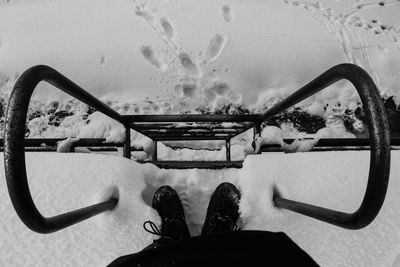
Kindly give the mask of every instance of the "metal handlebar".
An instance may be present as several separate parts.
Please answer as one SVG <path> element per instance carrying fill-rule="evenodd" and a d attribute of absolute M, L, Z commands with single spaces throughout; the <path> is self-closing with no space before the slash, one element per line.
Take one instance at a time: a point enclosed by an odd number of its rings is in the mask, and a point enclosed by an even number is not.
<path fill-rule="evenodd" d="M 266 112 L 262 117 L 264 121 L 320 91 L 339 80 L 346 79 L 354 85 L 359 95 L 362 102 L 367 120 L 371 150 L 369 176 L 366 191 L 362 202 L 359 208 L 353 213 L 345 213 L 287 199 L 283 198 L 275 191 L 273 199 L 277 207 L 288 209 L 316 219 L 348 229 L 360 229 L 371 223 L 377 215 L 384 201 L 389 181 L 390 163 L 390 136 L 389 127 L 384 106 L 378 90 L 372 79 L 364 69 L 352 64 L 340 64 L 330 69 L 282 101 Z"/>
<path fill-rule="evenodd" d="M 24 148 L 24 142 L 25 126 L 28 108 L 31 96 L 38 83 L 42 81 L 46 81 L 70 95 L 91 106 L 108 116 L 124 124 L 124 120 L 122 116 L 74 83 L 50 67 L 39 65 L 31 68 L 24 72 L 17 81 L 12 92 L 10 97 L 6 114 L 4 159 L 5 163 L 5 172 L 9 194 L 13 205 L 18 215 L 25 225 L 35 232 L 44 233 L 51 233 L 57 231 L 84 220 L 103 212 L 114 208 L 118 202 L 117 198 L 112 197 L 106 201 L 87 207 L 52 217 L 47 218 L 42 216 L 34 204 L 29 188 L 26 171 Z"/>
<path fill-rule="evenodd" d="M 366 114 L 371 148 L 370 168 L 366 192 L 363 200 L 358 210 L 353 213 L 345 213 L 303 203 L 283 198 L 275 192 L 273 198 L 276 206 L 287 209 L 336 225 L 350 229 L 360 229 L 372 222 L 377 215 L 384 201 L 388 184 L 390 168 L 390 145 L 389 128 L 384 107 L 377 88 L 369 75 L 361 68 L 352 64 L 341 64 L 330 69 L 269 110 L 257 119 L 259 123 L 268 119 L 332 84 L 342 79 L 347 79 L 354 85 L 360 96 Z M 119 200 L 113 198 L 98 204 L 50 218 L 46 218 L 41 215 L 34 204 L 29 189 L 26 172 L 24 149 L 24 139 L 26 116 L 31 95 L 39 82 L 46 81 L 110 117 L 124 124 L 127 129 L 126 133 L 128 138 L 129 136 L 130 118 L 125 118 L 50 67 L 44 66 L 35 66 L 24 72 L 16 83 L 10 97 L 6 115 L 5 148 L 5 167 L 8 190 L 14 207 L 22 221 L 32 230 L 41 233 L 50 233 L 61 229 L 113 208 Z M 129 138 L 126 141 L 128 144 L 124 147 L 129 148 Z"/>

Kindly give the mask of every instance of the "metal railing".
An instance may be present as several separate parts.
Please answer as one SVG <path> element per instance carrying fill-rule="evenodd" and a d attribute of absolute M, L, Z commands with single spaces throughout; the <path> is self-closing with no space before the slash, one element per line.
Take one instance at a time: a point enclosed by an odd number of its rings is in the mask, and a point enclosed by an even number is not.
<path fill-rule="evenodd" d="M 35 66 L 24 72 L 18 80 L 10 97 L 6 115 L 5 148 L 5 168 L 8 190 L 14 207 L 22 221 L 32 230 L 41 233 L 50 233 L 64 228 L 115 207 L 119 199 L 113 198 L 92 206 L 49 218 L 43 217 L 36 208 L 31 196 L 27 181 L 24 150 L 24 139 L 26 116 L 31 95 L 38 83 L 44 81 L 49 83 L 99 111 L 123 124 L 126 129 L 126 136 L 124 146 L 124 157 L 130 158 L 130 129 L 136 129 L 138 122 L 174 122 L 178 121 L 201 122 L 239 122 L 246 121 L 251 123 L 245 125 L 244 130 L 254 127 L 256 135 L 261 133 L 260 125 L 264 121 L 320 91 L 330 85 L 342 79 L 347 79 L 354 85 L 360 96 L 364 108 L 368 126 L 371 151 L 369 176 L 366 192 L 360 207 L 353 213 L 345 213 L 324 208 L 283 198 L 278 192 L 274 192 L 273 201 L 277 207 L 288 209 L 338 226 L 350 229 L 360 229 L 372 222 L 377 215 L 384 201 L 388 184 L 390 163 L 390 145 L 389 128 L 384 107 L 377 88 L 368 74 L 358 66 L 351 64 L 341 64 L 330 69 L 269 110 L 263 115 L 142 115 L 122 116 L 53 69 L 47 66 Z M 182 140 L 199 137 L 191 136 L 186 137 L 182 135 Z"/>
<path fill-rule="evenodd" d="M 119 200 L 113 197 L 100 203 L 84 208 L 56 216 L 47 218 L 41 215 L 34 203 L 30 192 L 27 179 L 24 148 L 25 130 L 25 126 L 28 108 L 31 96 L 38 83 L 42 81 L 46 81 L 70 95 L 91 106 L 97 110 L 114 119 L 121 123 L 126 124 L 122 116 L 116 112 L 74 83 L 53 69 L 47 66 L 36 66 L 29 69 L 23 73 L 16 83 L 10 97 L 6 114 L 4 157 L 5 165 L 5 172 L 9 194 L 13 205 L 18 215 L 25 225 L 35 232 L 44 233 L 51 233 L 82 221 L 103 212 L 114 208 Z"/>
<path fill-rule="evenodd" d="M 370 150 L 370 138 L 320 138 L 316 144 L 314 144 L 310 152 L 329 151 L 357 151 Z M 260 149 L 261 152 L 283 152 L 282 148 L 280 144 L 263 144 Z M 400 137 L 392 137 L 390 141 L 390 150 L 400 150 Z M 297 139 L 283 139 L 283 142 L 287 144 L 291 144 Z M 313 140 L 313 138 L 304 138 L 300 140 Z"/>
<path fill-rule="evenodd" d="M 371 223 L 377 215 L 384 201 L 389 180 L 390 166 L 390 142 L 389 127 L 384 106 L 378 90 L 368 73 L 358 66 L 351 64 L 340 64 L 330 69 L 282 101 L 266 112 L 263 116 L 264 121 L 292 106 L 311 96 L 339 80 L 346 79 L 352 83 L 356 89 L 360 97 L 365 112 L 369 135 L 371 150 L 369 176 L 366 191 L 360 207 L 353 213 L 346 213 L 328 209 L 284 198 L 275 192 L 273 198 L 274 202 L 277 207 L 288 209 L 316 219 L 348 229 L 359 229 L 364 227 Z"/>
<path fill-rule="evenodd" d="M 123 142 L 107 142 L 105 138 L 80 138 L 72 143 L 69 152 L 74 152 L 75 148 L 82 147 L 87 148 L 91 151 L 100 152 L 117 152 L 119 147 L 124 147 L 125 143 Z M 53 152 L 57 150 L 58 143 L 64 141 L 66 138 L 28 138 L 24 140 L 25 152 Z M 0 139 L 0 151 L 3 152 L 4 150 L 4 139 Z M 143 151 L 143 148 L 130 147 L 130 151 Z"/>

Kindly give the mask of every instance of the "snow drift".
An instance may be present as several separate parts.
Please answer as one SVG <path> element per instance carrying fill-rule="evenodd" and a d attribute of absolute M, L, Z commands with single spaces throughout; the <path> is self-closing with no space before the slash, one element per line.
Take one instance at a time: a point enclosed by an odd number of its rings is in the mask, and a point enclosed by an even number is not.
<path fill-rule="evenodd" d="M 379 215 L 371 225 L 359 231 L 346 230 L 285 210 L 278 209 L 272 205 L 272 191 L 275 186 L 284 197 L 343 211 L 350 212 L 357 208 L 364 193 L 368 170 L 369 152 L 311 152 L 291 154 L 275 153 L 247 156 L 243 169 L 205 170 L 162 170 L 150 164 L 142 165 L 120 157 L 92 154 L 27 153 L 27 167 L 30 186 L 35 203 L 45 216 L 55 215 L 95 203 L 117 193 L 121 199 L 115 209 L 53 234 L 44 235 L 31 232 L 19 219 L 12 207 L 6 188 L 4 174 L 0 175 L 0 193 L 2 219 L 0 223 L 1 247 L 0 265 L 9 266 L 103 266 L 119 256 L 139 251 L 156 237 L 143 230 L 142 223 L 149 219 L 159 223 L 158 215 L 150 206 L 152 195 L 159 186 L 168 184 L 177 190 L 183 203 L 189 228 L 193 236 L 199 234 L 204 220 L 209 198 L 218 184 L 224 181 L 228 181 L 238 186 L 242 194 L 240 223 L 243 229 L 258 229 L 270 231 L 284 231 L 322 266 L 391 266 L 400 250 L 400 233 L 397 229 L 400 222 L 400 213 L 397 208 L 400 204 L 399 181 L 400 169 L 398 164 L 392 164 L 391 177 L 387 198 Z M 400 161 L 400 152 L 393 151 L 392 163 Z"/>

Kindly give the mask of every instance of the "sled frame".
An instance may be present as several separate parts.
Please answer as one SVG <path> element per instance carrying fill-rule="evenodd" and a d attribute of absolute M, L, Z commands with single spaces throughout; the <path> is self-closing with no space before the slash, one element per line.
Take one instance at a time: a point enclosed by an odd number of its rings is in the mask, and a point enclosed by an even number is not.
<path fill-rule="evenodd" d="M 166 137 L 178 136 L 184 140 L 200 137 L 180 135 L 175 132 L 170 132 L 167 136 L 146 132 L 143 123 L 151 123 L 151 130 L 167 122 L 175 121 L 220 123 L 224 122 L 245 122 L 250 124 L 243 124 L 243 129 L 234 133 L 221 136 L 227 140 L 254 126 L 256 136 L 260 134 L 261 123 L 269 119 L 290 107 L 315 94 L 339 80 L 346 79 L 352 83 L 360 96 L 364 109 L 368 128 L 370 148 L 370 161 L 369 174 L 366 191 L 360 207 L 354 213 L 346 213 L 292 200 L 281 196 L 277 190 L 273 193 L 273 202 L 279 208 L 287 209 L 313 218 L 348 229 L 360 229 L 371 223 L 377 215 L 384 201 L 389 181 L 390 163 L 390 141 L 389 126 L 384 106 L 380 94 L 373 81 L 366 71 L 355 65 L 346 63 L 335 66 L 328 70 L 306 85 L 262 114 L 256 115 L 139 115 L 123 116 L 50 67 L 41 65 L 30 68 L 21 75 L 15 84 L 7 106 L 4 148 L 5 171 L 8 190 L 12 203 L 18 215 L 25 225 L 35 232 L 44 233 L 51 233 L 80 222 L 98 214 L 114 208 L 118 202 L 118 197 L 113 197 L 94 205 L 48 218 L 42 216 L 33 202 L 28 183 L 25 160 L 25 131 L 28 108 L 31 96 L 39 82 L 45 81 L 124 125 L 126 134 L 125 142 L 123 148 L 125 157 L 129 158 L 131 153 L 130 142 L 130 129 L 137 130 L 154 138 L 157 142 L 162 140 Z M 209 136 L 203 133 L 201 139 L 216 138 L 216 135 Z"/>

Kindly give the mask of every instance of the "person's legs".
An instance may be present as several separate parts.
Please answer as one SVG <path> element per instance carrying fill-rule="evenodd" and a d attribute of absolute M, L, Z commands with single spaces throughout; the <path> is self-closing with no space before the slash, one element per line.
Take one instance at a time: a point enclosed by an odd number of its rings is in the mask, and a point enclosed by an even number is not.
<path fill-rule="evenodd" d="M 235 229 L 237 220 L 239 216 L 239 209 L 240 193 L 234 185 L 230 183 L 224 182 L 217 187 L 211 197 L 210 203 L 209 204 L 205 221 L 202 231 L 201 235 L 209 235 L 218 233 L 222 233 L 231 231 Z"/>
<path fill-rule="evenodd" d="M 267 260 L 271 265 L 288 266 L 294 262 L 301 266 L 318 266 L 308 254 L 299 247 L 284 233 L 275 233 L 263 231 L 249 231 L 233 232 L 239 215 L 239 208 L 240 194 L 237 188 L 229 183 L 223 183 L 217 187 L 212 196 L 209 205 L 206 218 L 202 232 L 202 236 L 195 237 L 191 239 L 184 218 L 182 205 L 176 192 L 168 186 L 162 187 L 154 194 L 153 206 L 159 213 L 162 219 L 161 232 L 153 223 L 149 223 L 154 227 L 153 231 L 167 237 L 161 238 L 140 252 L 120 257 L 112 262 L 109 266 L 210 266 L 222 266 L 235 265 L 258 266 L 261 260 L 265 260 L 265 251 L 271 252 Z M 172 225 L 168 222 L 176 221 Z M 166 218 L 177 218 L 172 220 Z"/>

